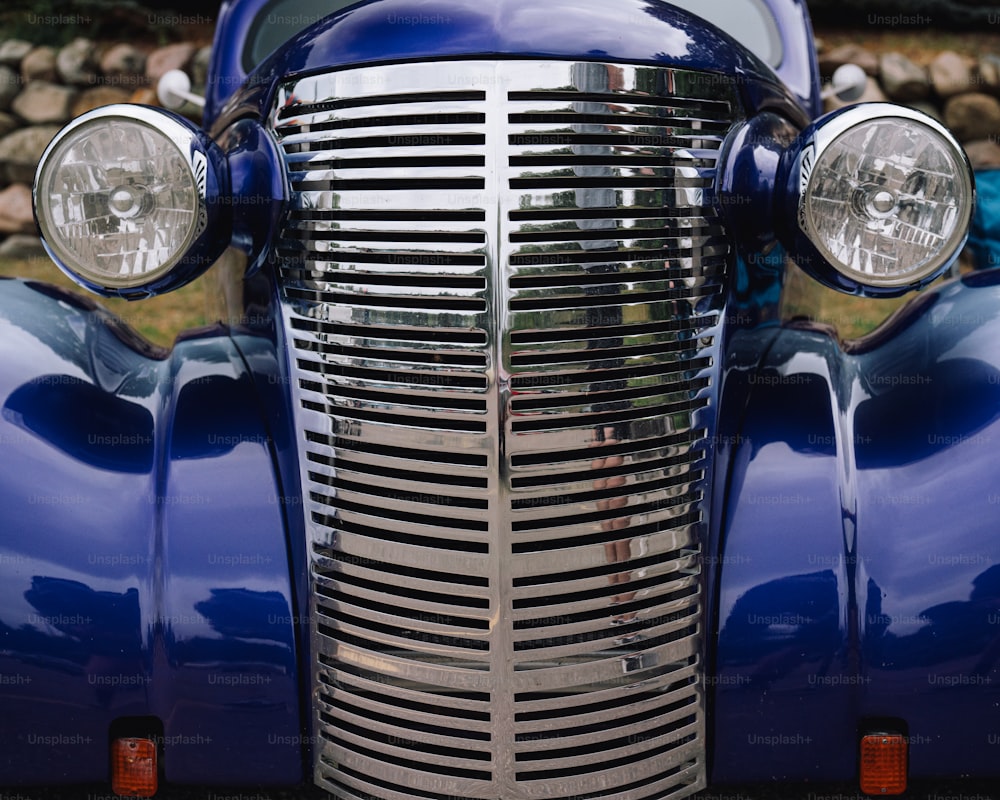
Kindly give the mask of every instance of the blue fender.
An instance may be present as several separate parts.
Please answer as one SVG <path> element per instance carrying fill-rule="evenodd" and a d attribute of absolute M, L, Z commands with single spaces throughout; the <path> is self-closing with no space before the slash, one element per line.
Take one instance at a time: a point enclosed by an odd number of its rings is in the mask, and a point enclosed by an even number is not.
<path fill-rule="evenodd" d="M 878 331 L 844 349 L 820 330 L 786 328 L 770 342 L 751 332 L 734 348 L 723 391 L 723 407 L 745 410 L 732 452 L 719 535 L 713 687 L 713 779 L 719 782 L 855 780 L 859 732 L 868 724 L 891 724 L 909 737 L 911 778 L 1000 774 L 992 749 L 999 739 L 992 710 L 1000 701 L 1000 465 L 995 455 L 1000 431 L 1000 273 L 977 273 L 920 295 Z M 738 353 L 766 353 L 758 366 Z"/>
<path fill-rule="evenodd" d="M 79 297 L 42 284 L 0 280 L 0 647 L 0 784 L 97 782 L 109 778 L 108 738 L 124 723 L 143 723 L 162 733 L 162 758 L 168 783 L 291 784 L 302 780 L 298 621 L 289 565 L 289 549 L 271 439 L 248 368 L 229 336 L 208 330 L 178 342 L 172 352 L 155 350 L 106 312 Z"/>

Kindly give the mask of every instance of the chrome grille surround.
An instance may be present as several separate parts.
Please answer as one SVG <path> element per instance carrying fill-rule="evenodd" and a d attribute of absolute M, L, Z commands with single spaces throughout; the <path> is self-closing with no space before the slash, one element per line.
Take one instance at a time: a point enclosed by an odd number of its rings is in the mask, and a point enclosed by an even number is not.
<path fill-rule="evenodd" d="M 718 76 L 647 66 L 514 60 L 400 64 L 343 71 L 300 79 L 281 88 L 270 124 L 290 170 L 291 208 L 277 251 L 300 434 L 310 555 L 316 782 L 344 800 L 599 798 L 643 800 L 689 796 L 705 784 L 699 564 L 723 284 L 729 247 L 708 199 L 721 141 L 738 113 L 732 85 Z"/>

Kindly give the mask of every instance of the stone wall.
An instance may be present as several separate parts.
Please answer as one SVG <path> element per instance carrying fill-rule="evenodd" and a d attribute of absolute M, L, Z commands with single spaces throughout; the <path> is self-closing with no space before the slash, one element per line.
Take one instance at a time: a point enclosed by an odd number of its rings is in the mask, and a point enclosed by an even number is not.
<path fill-rule="evenodd" d="M 78 39 L 58 50 L 17 40 L 0 41 L 0 258 L 37 255 L 40 249 L 31 210 L 31 183 L 38 158 L 58 129 L 72 118 L 98 106 L 119 102 L 156 103 L 154 87 L 159 77 L 169 69 L 186 69 L 197 92 L 205 85 L 210 53 L 209 46 L 183 42 L 158 48 L 144 48 L 127 43 L 100 43 Z M 942 51 L 926 63 L 917 64 L 898 52 L 876 53 L 854 44 L 828 49 L 818 42 L 821 73 L 828 78 L 839 64 L 850 62 L 860 65 L 870 77 L 862 101 L 891 100 L 918 108 L 943 121 L 962 142 L 976 167 L 1000 167 L 1000 55 L 986 54 L 973 58 Z M 831 99 L 828 110 L 840 104 Z"/>
<path fill-rule="evenodd" d="M 827 48 L 818 41 L 820 71 L 824 78 L 829 78 L 837 67 L 845 63 L 853 63 L 863 68 L 868 76 L 867 88 L 859 101 L 892 101 L 922 110 L 945 124 L 963 145 L 975 168 L 1000 167 L 1000 55 L 986 54 L 973 58 L 948 51 L 937 53 L 925 63 L 917 63 L 898 52 L 877 53 L 858 45 L 845 45 L 835 48 Z M 829 98 L 826 108 L 830 110 L 844 104 Z"/>
<path fill-rule="evenodd" d="M 180 43 L 158 48 L 141 48 L 128 43 L 97 43 L 80 38 L 59 49 L 18 40 L 0 41 L 0 238 L 0 257 L 29 257 L 40 252 L 31 207 L 31 185 L 36 165 L 45 147 L 62 125 L 88 110 L 111 103 L 132 102 L 156 105 L 155 86 L 160 76 L 170 69 L 180 68 L 188 72 L 196 89 L 205 85 L 211 48 L 190 43 Z"/>

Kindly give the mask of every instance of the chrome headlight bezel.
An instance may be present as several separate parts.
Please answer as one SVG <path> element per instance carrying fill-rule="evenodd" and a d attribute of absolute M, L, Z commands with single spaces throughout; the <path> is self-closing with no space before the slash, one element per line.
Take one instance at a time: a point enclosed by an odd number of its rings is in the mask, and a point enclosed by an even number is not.
<path fill-rule="evenodd" d="M 76 282 L 97 294 L 135 299 L 170 291 L 194 279 L 214 263 L 225 248 L 231 235 L 231 210 L 224 200 L 227 195 L 225 159 L 218 147 L 199 129 L 187 120 L 171 112 L 146 106 L 116 104 L 99 108 L 83 114 L 64 127 L 47 146 L 37 166 L 33 190 L 33 200 L 36 222 L 45 248 L 57 265 Z M 153 268 L 132 276 L 115 277 L 90 266 L 67 244 L 68 239 L 59 228 L 52 212 L 53 182 L 59 179 L 59 170 L 65 167 L 64 160 L 73 147 L 84 147 L 87 134 L 123 125 L 138 126 L 175 149 L 186 170 L 183 180 L 190 181 L 192 201 L 189 220 L 167 258 Z"/>
<path fill-rule="evenodd" d="M 931 117 L 919 111 L 886 103 L 868 103 L 845 108 L 823 117 L 804 130 L 783 158 L 778 182 L 779 200 L 777 208 L 780 230 L 779 235 L 797 264 L 824 285 L 847 293 L 871 296 L 896 296 L 924 286 L 936 279 L 954 263 L 966 240 L 975 204 L 975 187 L 972 169 L 962 147 L 947 129 Z M 875 275 L 859 270 L 842 260 L 827 246 L 815 223 L 815 215 L 811 206 L 818 165 L 825 165 L 824 157 L 835 152 L 835 148 L 847 138 L 862 133 L 868 126 L 886 124 L 907 126 L 916 135 L 926 136 L 950 163 L 954 174 L 956 205 L 950 230 L 943 231 L 941 244 L 929 256 L 895 275 Z M 892 218 L 892 210 L 886 213 L 886 219 Z"/>

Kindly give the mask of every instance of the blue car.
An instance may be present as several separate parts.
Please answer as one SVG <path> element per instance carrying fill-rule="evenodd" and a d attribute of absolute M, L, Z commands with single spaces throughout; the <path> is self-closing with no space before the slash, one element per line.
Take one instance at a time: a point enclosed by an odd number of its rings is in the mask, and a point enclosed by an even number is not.
<path fill-rule="evenodd" d="M 340 800 L 665 800 L 752 782 L 845 786 L 847 792 L 894 796 L 930 778 L 1000 778 L 1000 438 L 1000 289 L 990 269 L 929 287 L 871 335 L 844 345 L 825 327 L 779 316 L 786 269 L 793 262 L 818 283 L 855 296 L 892 297 L 926 286 L 949 270 L 966 240 L 974 205 L 974 177 L 958 142 L 934 119 L 895 104 L 852 105 L 824 116 L 809 21 L 801 0 L 362 0 L 230 0 L 220 14 L 201 129 L 168 110 L 117 104 L 86 113 L 57 134 L 37 167 L 36 220 L 53 261 L 92 293 L 138 300 L 178 288 L 212 267 L 226 319 L 158 350 L 92 301 L 38 282 L 0 281 L 0 786 L 103 784 L 122 796 L 149 796 L 173 786 L 304 786 L 314 783 Z"/>

